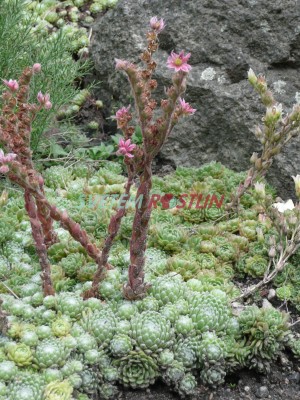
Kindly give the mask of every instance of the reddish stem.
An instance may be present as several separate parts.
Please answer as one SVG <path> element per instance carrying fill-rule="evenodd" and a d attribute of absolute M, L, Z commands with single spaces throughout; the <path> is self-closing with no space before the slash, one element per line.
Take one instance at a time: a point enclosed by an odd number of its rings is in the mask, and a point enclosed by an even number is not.
<path fill-rule="evenodd" d="M 29 190 L 25 190 L 24 196 L 25 198 L 25 207 L 30 219 L 31 227 L 36 249 L 39 259 L 42 270 L 42 274 L 43 290 L 45 296 L 54 295 L 55 293 L 51 279 L 51 269 L 49 261 L 47 255 L 47 249 L 44 240 L 44 236 L 42 226 L 37 214 L 37 208 L 33 197 L 30 193 Z"/>
<path fill-rule="evenodd" d="M 126 213 L 126 205 L 129 199 L 130 195 L 130 190 L 132 186 L 133 182 L 134 175 L 134 171 L 133 167 L 129 165 L 128 168 L 128 179 L 125 188 L 124 204 L 117 211 L 115 215 L 113 215 L 110 221 L 108 229 L 109 234 L 105 241 L 97 271 L 95 273 L 91 289 L 87 290 L 83 295 L 84 299 L 87 299 L 91 297 L 95 297 L 99 296 L 99 285 L 100 281 L 104 279 L 104 266 L 106 266 L 108 262 L 108 258 L 111 247 L 115 238 L 118 233 L 121 223 L 122 219 Z"/>

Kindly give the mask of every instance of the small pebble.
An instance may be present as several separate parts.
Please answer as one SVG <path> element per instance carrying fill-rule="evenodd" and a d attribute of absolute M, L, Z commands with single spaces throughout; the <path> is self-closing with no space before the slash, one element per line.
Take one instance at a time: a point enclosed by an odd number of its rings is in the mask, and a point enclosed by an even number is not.
<path fill-rule="evenodd" d="M 273 299 L 276 295 L 276 291 L 274 289 L 270 289 L 268 293 L 268 300 L 269 300 Z"/>
<path fill-rule="evenodd" d="M 300 382 L 300 374 L 299 372 L 295 372 L 288 376 L 289 381 L 293 382 L 298 383 Z"/>
<path fill-rule="evenodd" d="M 245 386 L 244 389 L 245 392 L 249 392 L 250 391 L 250 387 L 249 386 Z"/>
<path fill-rule="evenodd" d="M 287 357 L 285 357 L 282 353 L 280 356 L 280 361 L 283 366 L 285 366 L 289 364 L 289 361 Z"/>
<path fill-rule="evenodd" d="M 256 392 L 256 397 L 259 398 L 267 398 L 269 395 L 269 391 L 267 386 L 261 386 Z"/>
<path fill-rule="evenodd" d="M 273 309 L 273 307 L 271 303 L 266 299 L 263 299 L 262 306 L 263 309 Z"/>

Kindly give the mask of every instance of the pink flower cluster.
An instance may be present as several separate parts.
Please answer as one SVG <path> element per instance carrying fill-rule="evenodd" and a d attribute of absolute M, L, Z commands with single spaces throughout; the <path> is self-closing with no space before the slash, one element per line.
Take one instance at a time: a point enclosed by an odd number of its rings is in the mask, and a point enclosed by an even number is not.
<path fill-rule="evenodd" d="M 9 170 L 9 166 L 6 164 L 12 161 L 16 158 L 16 154 L 12 153 L 7 153 L 9 154 L 4 155 L 4 153 L 2 149 L 0 149 L 0 164 L 2 164 L 2 166 L 0 168 L 0 173 L 6 174 Z"/>
<path fill-rule="evenodd" d="M 52 103 L 50 101 L 50 94 L 45 94 L 45 95 L 40 91 L 37 96 L 37 99 L 39 103 L 43 106 L 44 106 L 44 108 L 48 110 L 52 108 Z"/>
<path fill-rule="evenodd" d="M 136 146 L 135 144 L 132 144 L 130 139 L 129 139 L 125 141 L 124 139 L 120 139 L 119 144 L 119 148 L 116 154 L 119 155 L 123 155 L 128 157 L 129 158 L 133 158 L 134 156 L 134 155 L 130 153 L 133 151 Z"/>

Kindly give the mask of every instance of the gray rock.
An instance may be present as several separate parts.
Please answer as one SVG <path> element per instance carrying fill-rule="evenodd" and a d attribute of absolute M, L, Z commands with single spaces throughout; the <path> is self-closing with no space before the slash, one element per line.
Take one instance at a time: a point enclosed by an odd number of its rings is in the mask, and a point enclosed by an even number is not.
<path fill-rule="evenodd" d="M 298 372 L 293 372 L 292 374 L 288 376 L 289 381 L 293 382 L 298 383 L 300 382 L 300 373 Z"/>
<path fill-rule="evenodd" d="M 256 392 L 256 397 L 259 398 L 267 398 L 269 395 L 269 391 L 267 386 L 261 386 L 261 388 L 260 386 Z"/>
<path fill-rule="evenodd" d="M 97 94 L 105 101 L 107 117 L 112 115 L 120 105 L 125 105 L 132 101 L 126 78 L 114 69 L 114 58 L 122 58 L 137 62 L 145 44 L 145 35 L 150 17 L 156 15 L 165 19 L 167 26 L 160 36 L 160 49 L 155 55 L 158 65 L 155 77 L 159 82 L 158 97 L 163 95 L 163 87 L 171 84 L 171 74 L 165 65 L 169 53 L 173 50 L 178 51 L 183 50 L 193 53 L 190 62 L 193 67 L 189 77 L 186 98 L 198 111 L 194 116 L 181 121 L 176 127 L 161 153 L 161 157 L 172 165 L 199 166 L 214 159 L 236 170 L 244 170 L 248 168 L 251 154 L 260 150 L 260 144 L 253 135 L 253 128 L 261 121 L 264 109 L 246 78 L 248 69 L 252 67 L 255 72 L 265 74 L 270 85 L 276 95 L 278 101 L 283 103 L 289 111 L 296 100 L 300 101 L 300 8 L 295 0 L 275 0 L 271 2 L 254 0 L 138 0 L 120 0 L 116 8 L 99 17 L 94 26 L 91 50 L 95 68 L 95 77 L 102 82 Z M 270 181 L 278 187 L 280 195 L 285 197 L 293 193 L 293 184 L 292 175 L 300 172 L 299 163 L 300 138 L 290 143 L 282 154 L 278 156 L 269 174 Z M 112 133 L 116 133 L 116 126 L 108 121 L 107 129 Z"/>

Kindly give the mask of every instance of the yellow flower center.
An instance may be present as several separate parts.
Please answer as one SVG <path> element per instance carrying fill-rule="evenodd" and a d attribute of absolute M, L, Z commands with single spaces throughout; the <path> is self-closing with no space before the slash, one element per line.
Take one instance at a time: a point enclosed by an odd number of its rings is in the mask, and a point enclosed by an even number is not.
<path fill-rule="evenodd" d="M 176 58 L 176 60 L 174 62 L 175 65 L 178 66 L 182 65 L 182 63 L 183 63 L 181 58 L 177 57 L 179 58 Z"/>

